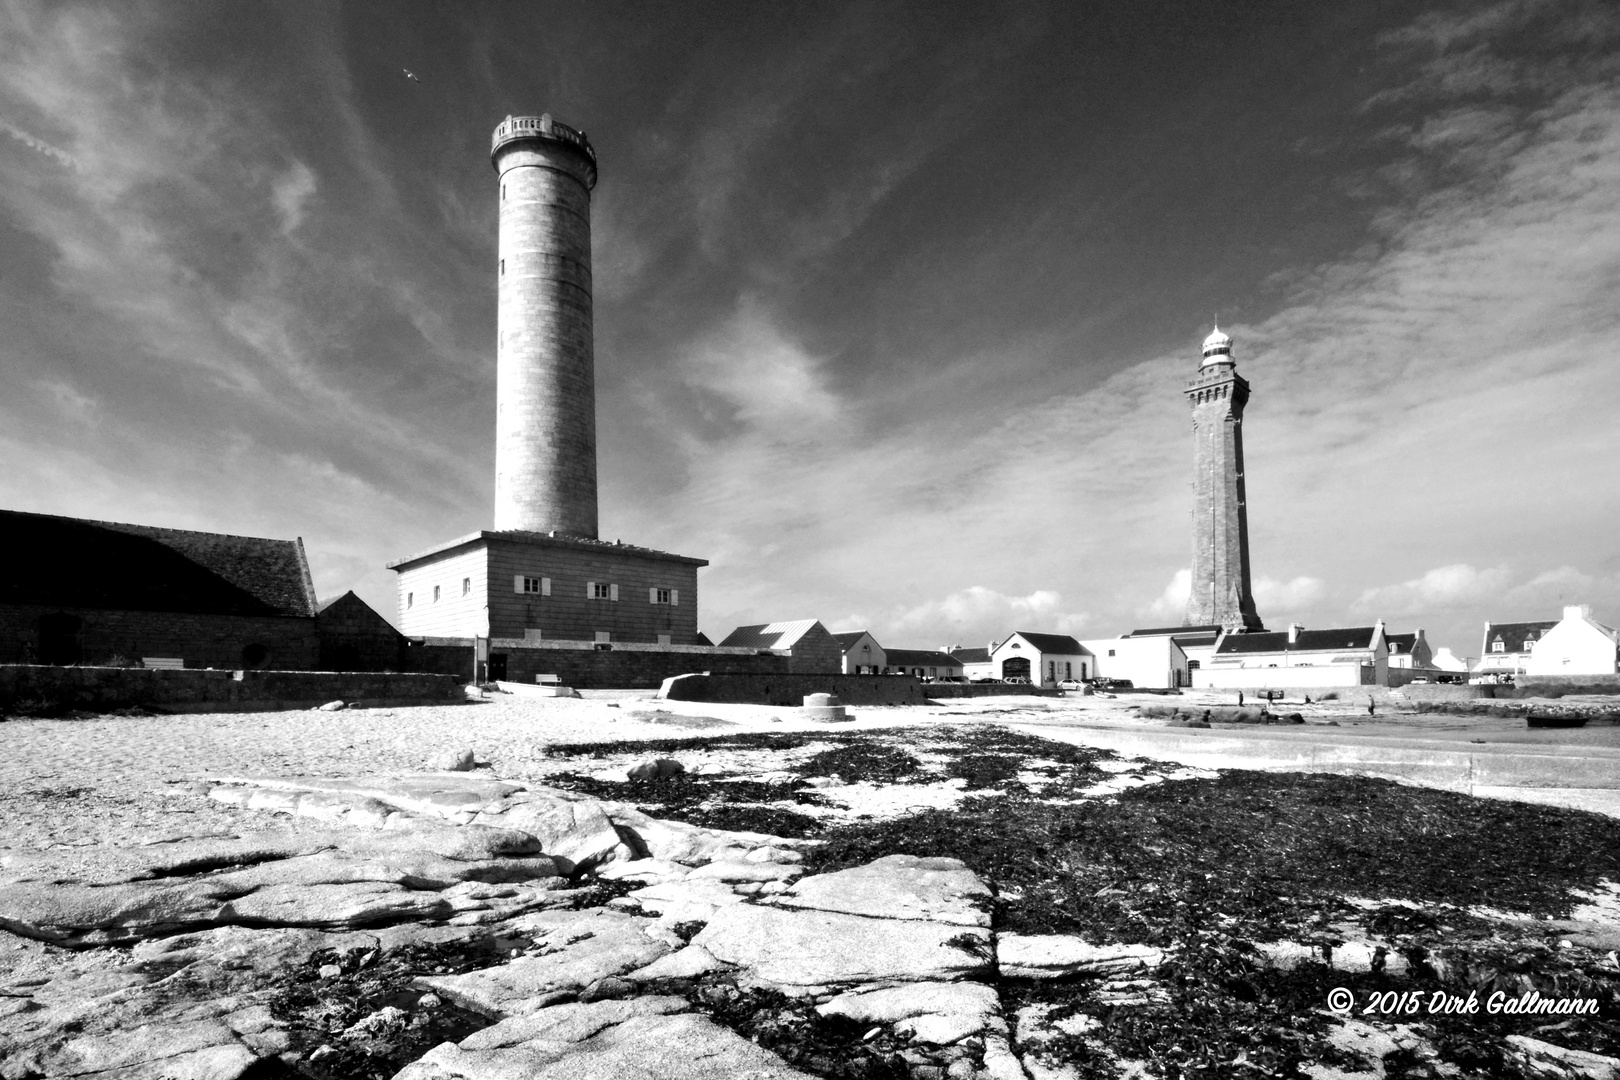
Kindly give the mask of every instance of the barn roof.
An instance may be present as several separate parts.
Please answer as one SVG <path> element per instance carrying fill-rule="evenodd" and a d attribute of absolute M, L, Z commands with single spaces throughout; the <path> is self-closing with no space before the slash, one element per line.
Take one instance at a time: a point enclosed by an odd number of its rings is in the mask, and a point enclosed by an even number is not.
<path fill-rule="evenodd" d="M 110 610 L 155 611 L 207 614 L 310 617 L 316 613 L 316 599 L 301 539 L 280 540 L 98 521 L 17 511 L 0 511 L 0 559 L 10 572 L 0 577 L 0 603 Z"/>

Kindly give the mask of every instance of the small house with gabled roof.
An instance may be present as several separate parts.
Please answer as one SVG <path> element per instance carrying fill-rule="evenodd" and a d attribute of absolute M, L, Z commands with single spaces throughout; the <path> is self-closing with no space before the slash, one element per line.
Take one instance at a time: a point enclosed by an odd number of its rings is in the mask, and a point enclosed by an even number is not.
<path fill-rule="evenodd" d="M 991 648 L 991 664 L 996 677 L 1004 681 L 1026 681 L 1034 685 L 1052 687 L 1065 680 L 1087 680 L 1095 674 L 1095 658 L 1073 636 L 1019 631 Z"/>
<path fill-rule="evenodd" d="M 881 674 L 887 666 L 885 650 L 868 631 L 857 631 L 834 634 L 842 653 L 841 671 L 845 674 Z"/>
<path fill-rule="evenodd" d="M 887 649 L 885 672 L 911 675 L 921 679 L 960 678 L 963 673 L 963 664 L 948 652 L 931 650 Z"/>
<path fill-rule="evenodd" d="M 719 645 L 723 648 L 748 648 L 787 654 L 789 658 L 789 671 L 793 673 L 840 673 L 843 654 L 839 642 L 818 620 L 807 619 L 737 627 Z"/>

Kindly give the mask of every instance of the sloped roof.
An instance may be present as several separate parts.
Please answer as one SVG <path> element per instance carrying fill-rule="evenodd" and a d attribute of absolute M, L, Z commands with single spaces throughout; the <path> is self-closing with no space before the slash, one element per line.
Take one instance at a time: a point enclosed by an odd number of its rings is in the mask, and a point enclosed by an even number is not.
<path fill-rule="evenodd" d="M 858 641 L 863 637 L 868 636 L 868 631 L 862 631 L 838 633 L 832 635 L 838 642 L 842 650 L 846 652 Z"/>
<path fill-rule="evenodd" d="M 1487 623 L 1484 636 L 1484 652 L 1489 653 L 1493 651 L 1491 646 L 1499 637 L 1503 642 L 1505 652 L 1521 652 L 1528 651 L 1527 642 L 1538 639 L 1559 623 L 1557 619 L 1540 621 L 1509 623 Z"/>
<path fill-rule="evenodd" d="M 953 655 L 931 650 L 885 649 L 885 657 L 888 665 L 896 667 L 961 666 L 962 661 Z"/>
<path fill-rule="evenodd" d="M 713 647 L 712 641 L 703 633 L 700 630 L 696 635 L 695 644 L 708 647 Z"/>
<path fill-rule="evenodd" d="M 311 617 L 316 613 L 316 599 L 301 540 L 280 540 L 115 523 L 15 511 L 0 511 L 0 559 L 10 572 L 0 576 L 0 603 L 113 610 L 156 611 L 208 614 Z"/>
<path fill-rule="evenodd" d="M 820 625 L 818 620 L 809 619 L 738 627 L 719 644 L 723 647 L 736 647 L 762 649 L 789 649 L 813 628 Z"/>
<path fill-rule="evenodd" d="M 1406 654 L 1410 654 L 1415 646 L 1417 639 L 1417 633 L 1391 634 L 1386 632 L 1385 638 L 1391 653 L 1399 652 Z"/>
<path fill-rule="evenodd" d="M 952 650 L 950 655 L 963 664 L 981 664 L 990 662 L 990 650 L 986 648 L 959 648 Z"/>
<path fill-rule="evenodd" d="M 1356 627 L 1299 631 L 1297 642 L 1289 643 L 1287 631 L 1268 632 L 1226 635 L 1217 650 L 1217 655 L 1338 650 L 1363 650 L 1371 648 L 1375 626 Z"/>
<path fill-rule="evenodd" d="M 1209 624 L 1162 628 L 1135 629 L 1122 636 L 1129 638 L 1139 637 L 1172 636 L 1177 637 L 1189 635 L 1218 635 L 1222 628 L 1220 624 Z"/>
<path fill-rule="evenodd" d="M 1014 636 L 1022 637 L 1038 650 L 1043 653 L 1080 655 L 1087 652 L 1073 636 L 1017 631 Z"/>

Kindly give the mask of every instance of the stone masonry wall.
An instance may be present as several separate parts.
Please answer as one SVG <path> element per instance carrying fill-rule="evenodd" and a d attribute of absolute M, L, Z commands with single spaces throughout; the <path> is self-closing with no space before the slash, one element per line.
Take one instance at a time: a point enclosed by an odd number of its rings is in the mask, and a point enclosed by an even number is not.
<path fill-rule="evenodd" d="M 527 630 L 537 629 L 544 639 L 593 641 L 596 631 L 608 632 L 611 642 L 657 643 L 659 634 L 668 634 L 672 645 L 696 644 L 698 591 L 697 566 L 607 545 L 571 546 L 532 545 L 514 541 L 491 541 L 489 564 L 489 632 L 491 637 L 524 638 Z M 515 579 L 520 575 L 550 578 L 550 596 L 516 592 Z M 618 600 L 594 599 L 587 591 L 591 582 L 618 585 Z M 648 590 L 665 587 L 677 593 L 675 604 L 653 604 Z"/>
<path fill-rule="evenodd" d="M 41 617 L 61 613 L 81 619 L 78 643 L 81 663 L 102 663 L 116 656 L 133 661 L 145 656 L 183 659 L 186 668 L 242 668 L 250 665 L 244 655 L 249 646 L 262 646 L 266 654 L 257 667 L 288 669 L 315 668 L 318 658 L 318 636 L 314 618 L 291 616 L 244 616 L 45 607 L 28 605 L 0 605 L 0 663 L 16 663 L 39 658 Z"/>
<path fill-rule="evenodd" d="M 497 396 L 497 471 L 494 525 L 497 530 L 516 529 L 597 537 L 597 508 L 589 162 L 580 149 L 562 142 L 527 140 L 501 148 L 494 157 L 499 177 Z"/>
<path fill-rule="evenodd" d="M 353 672 L 189 670 L 0 665 L 0 711 L 22 704 L 72 709 L 108 709 L 138 705 L 162 711 L 191 712 L 262 710 L 302 708 L 335 700 L 380 704 L 439 703 L 464 701 L 463 680 L 440 675 Z"/>
<path fill-rule="evenodd" d="M 684 677 L 667 686 L 659 695 L 674 700 L 765 704 L 780 707 L 802 707 L 805 695 L 830 692 L 846 705 L 922 705 L 927 703 L 924 686 L 916 678 L 905 676 L 821 674 L 715 674 Z"/>

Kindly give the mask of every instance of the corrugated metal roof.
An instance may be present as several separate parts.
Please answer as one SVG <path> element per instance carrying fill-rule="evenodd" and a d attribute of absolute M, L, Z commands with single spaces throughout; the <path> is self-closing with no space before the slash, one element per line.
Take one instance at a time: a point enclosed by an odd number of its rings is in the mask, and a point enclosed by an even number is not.
<path fill-rule="evenodd" d="M 721 647 L 736 647 L 762 649 L 789 649 L 813 627 L 819 624 L 816 619 L 809 619 L 738 627 L 720 643 Z"/>

